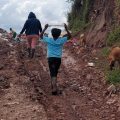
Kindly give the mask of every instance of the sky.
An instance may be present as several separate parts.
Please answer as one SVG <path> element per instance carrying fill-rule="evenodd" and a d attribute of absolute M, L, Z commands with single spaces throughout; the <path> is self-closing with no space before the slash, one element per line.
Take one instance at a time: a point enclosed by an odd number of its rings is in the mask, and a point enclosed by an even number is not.
<path fill-rule="evenodd" d="M 31 11 L 35 13 L 37 17 L 41 22 L 41 23 L 43 27 L 46 23 L 51 24 L 62 24 L 67 22 L 66 15 L 67 17 L 67 13 L 70 9 L 70 4 L 67 3 L 66 0 L 0 0 L 0 28 L 2 28 L 8 31 L 10 27 L 11 27 L 18 32 L 20 32 L 24 24 L 28 17 L 29 12 L 31 12 Z"/>

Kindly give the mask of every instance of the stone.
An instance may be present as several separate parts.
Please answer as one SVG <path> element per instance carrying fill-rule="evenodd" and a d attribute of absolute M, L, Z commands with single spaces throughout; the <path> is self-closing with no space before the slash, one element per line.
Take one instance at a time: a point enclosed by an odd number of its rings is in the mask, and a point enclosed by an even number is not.
<path fill-rule="evenodd" d="M 120 105 L 118 108 L 118 112 L 120 112 Z"/>
<path fill-rule="evenodd" d="M 107 88 L 107 92 L 110 94 L 112 94 L 116 92 L 116 86 L 112 84 L 113 85 L 111 85 Z"/>
<path fill-rule="evenodd" d="M 6 107 L 9 107 L 15 105 L 19 105 L 19 102 L 10 102 L 12 103 L 7 103 L 2 106 Z"/>
<path fill-rule="evenodd" d="M 110 99 L 106 102 L 106 103 L 110 105 L 116 103 L 118 101 L 116 99 L 112 98 Z"/>
<path fill-rule="evenodd" d="M 4 64 L 0 64 L 0 69 L 1 71 L 4 67 Z"/>
<path fill-rule="evenodd" d="M 92 77 L 89 73 L 86 77 L 87 80 L 90 80 Z"/>
<path fill-rule="evenodd" d="M 95 50 L 93 50 L 92 53 L 94 55 L 96 55 L 97 51 Z"/>

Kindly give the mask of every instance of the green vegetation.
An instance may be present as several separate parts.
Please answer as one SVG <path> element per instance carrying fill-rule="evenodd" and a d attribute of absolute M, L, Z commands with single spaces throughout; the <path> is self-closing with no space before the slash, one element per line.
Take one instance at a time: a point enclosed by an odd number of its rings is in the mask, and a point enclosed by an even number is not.
<path fill-rule="evenodd" d="M 115 84 L 113 85 L 120 84 L 120 70 L 117 63 L 116 62 L 115 70 L 110 71 L 109 64 L 109 63 L 108 59 L 107 59 L 110 52 L 110 47 L 106 47 L 101 50 L 100 51 L 97 57 L 99 58 L 99 59 L 95 61 L 97 67 L 101 69 L 104 73 L 107 81 L 110 83 Z"/>
<path fill-rule="evenodd" d="M 116 0 L 117 6 L 120 7 L 120 0 Z"/>
<path fill-rule="evenodd" d="M 101 54 L 103 57 L 107 57 L 108 56 L 110 52 L 110 48 L 106 47 L 101 50 Z"/>
<path fill-rule="evenodd" d="M 111 46 L 116 43 L 120 42 L 120 27 L 116 28 L 108 35 L 107 41 L 107 45 Z"/>
<path fill-rule="evenodd" d="M 112 22 L 114 22 L 113 26 L 112 30 L 113 28 L 112 33 L 111 31 L 108 35 L 107 41 L 107 45 L 111 46 L 116 44 L 119 45 L 120 45 L 120 31 L 119 22 L 119 18 L 120 4 L 120 0 L 115 0 L 115 4 L 114 17 L 114 21 Z"/>
<path fill-rule="evenodd" d="M 120 83 L 120 70 L 119 69 L 115 69 L 117 70 L 110 71 L 106 74 L 106 78 L 108 81 L 109 82 L 113 84 L 117 84 Z"/>
<path fill-rule="evenodd" d="M 113 21 L 113 25 L 109 27 L 113 28 L 113 31 L 108 34 L 107 39 L 107 43 L 108 47 L 103 48 L 99 53 L 97 56 L 99 59 L 94 60 L 95 63 L 97 67 L 101 68 L 101 69 L 105 74 L 106 78 L 110 83 L 115 84 L 120 84 L 120 69 L 118 69 L 118 68 L 112 71 L 109 70 L 109 63 L 108 59 L 107 59 L 110 52 L 110 47 L 114 45 L 120 46 L 120 27 L 118 27 L 118 19 L 113 18 L 115 19 L 115 23 L 113 19 L 112 23 Z M 91 24 L 88 19 L 90 11 L 94 2 L 93 0 L 69 0 L 67 1 L 72 2 L 72 8 L 70 12 L 69 12 L 67 17 L 68 17 L 69 28 L 71 29 L 73 33 L 84 29 L 84 28 L 89 26 L 90 25 L 94 25 L 94 23 Z M 114 13 L 116 14 L 113 16 L 117 18 L 118 15 L 120 10 L 120 0 L 116 0 L 116 9 Z M 109 11 L 108 12 L 109 14 Z"/>
<path fill-rule="evenodd" d="M 70 11 L 68 14 L 68 18 L 69 28 L 74 32 L 75 32 L 82 30 L 85 26 L 86 28 L 86 26 L 88 23 L 88 13 L 90 5 L 90 0 L 83 0 L 85 1 L 81 0 L 68 0 L 72 2 L 73 2 L 72 7 L 71 13 Z"/>

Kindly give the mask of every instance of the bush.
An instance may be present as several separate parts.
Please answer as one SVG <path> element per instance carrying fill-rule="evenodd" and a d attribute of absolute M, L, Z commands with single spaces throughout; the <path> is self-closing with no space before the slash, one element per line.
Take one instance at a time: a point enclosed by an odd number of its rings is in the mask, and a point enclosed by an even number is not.
<path fill-rule="evenodd" d="M 109 71 L 106 76 L 108 81 L 109 82 L 113 84 L 117 84 L 120 83 L 120 70 L 116 69 L 117 70 Z"/>

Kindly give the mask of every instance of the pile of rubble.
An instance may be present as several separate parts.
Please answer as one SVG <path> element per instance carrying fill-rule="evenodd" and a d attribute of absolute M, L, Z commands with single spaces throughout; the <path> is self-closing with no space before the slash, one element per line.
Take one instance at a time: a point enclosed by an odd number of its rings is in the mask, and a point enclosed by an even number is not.
<path fill-rule="evenodd" d="M 2 38 L 3 40 L 8 41 L 9 37 L 9 34 L 7 33 L 8 32 L 0 28 L 0 42 Z"/>

